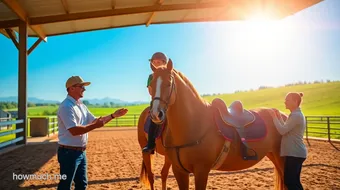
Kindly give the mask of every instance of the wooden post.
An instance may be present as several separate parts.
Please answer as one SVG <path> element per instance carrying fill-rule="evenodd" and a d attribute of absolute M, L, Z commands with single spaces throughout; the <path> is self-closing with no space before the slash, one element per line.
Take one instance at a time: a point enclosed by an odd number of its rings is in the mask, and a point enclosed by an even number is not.
<path fill-rule="evenodd" d="M 18 119 L 23 119 L 23 123 L 17 124 L 17 129 L 22 128 L 23 132 L 18 133 L 17 132 L 16 137 L 23 137 L 23 141 L 20 141 L 16 143 L 19 144 L 26 144 L 27 140 L 27 25 L 24 21 L 20 21 L 19 24 L 19 59 L 18 80 Z"/>
<path fill-rule="evenodd" d="M 330 119 L 328 115 L 327 119 L 327 123 L 328 133 L 328 142 L 332 141 L 329 139 L 331 139 L 330 134 Z"/>

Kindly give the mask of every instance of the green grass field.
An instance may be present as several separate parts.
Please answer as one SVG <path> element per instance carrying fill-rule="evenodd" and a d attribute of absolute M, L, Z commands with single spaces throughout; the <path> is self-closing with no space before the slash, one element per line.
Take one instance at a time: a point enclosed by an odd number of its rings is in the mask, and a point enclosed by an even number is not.
<path fill-rule="evenodd" d="M 203 98 L 210 102 L 215 98 L 221 98 L 229 105 L 236 100 L 240 100 L 246 109 L 251 109 L 261 107 L 267 107 L 276 108 L 288 114 L 290 112 L 284 108 L 284 100 L 286 93 L 295 91 L 304 93 L 302 108 L 303 111 L 306 116 L 318 115 L 317 116 L 340 116 L 340 82 L 332 82 L 330 83 L 310 84 L 267 89 L 229 94 L 224 94 L 216 96 L 207 96 Z M 127 115 L 121 118 L 112 121 L 106 126 L 136 126 L 140 113 L 149 105 L 145 104 L 146 105 L 130 106 L 125 107 L 129 110 Z M 57 107 L 49 106 L 51 107 L 30 107 L 28 110 L 29 117 L 42 116 L 56 116 L 50 113 L 56 113 Z M 117 108 L 99 108 L 89 107 L 90 111 L 96 116 L 103 116 L 114 112 Z M 321 132 L 319 131 L 327 132 L 327 125 L 323 124 L 310 124 L 311 127 L 321 126 L 324 129 L 311 129 L 310 132 Z M 340 130 L 335 130 L 331 133 L 337 133 L 331 137 L 340 139 Z M 328 137 L 324 134 L 309 134 L 310 136 L 323 137 Z M 339 124 L 331 126 L 334 127 L 340 128 Z M 0 142 L 3 142 L 3 137 L 0 137 Z"/>
<path fill-rule="evenodd" d="M 332 83 L 311 84 L 294 86 L 275 88 L 229 94 L 223 94 L 216 96 L 207 96 L 203 98 L 210 102 L 215 98 L 220 98 L 224 100 L 228 106 L 230 104 L 236 100 L 241 100 L 245 108 L 250 109 L 260 107 L 272 107 L 277 108 L 284 112 L 288 113 L 283 104 L 286 93 L 292 91 L 304 92 L 302 108 L 305 115 L 340 115 L 340 82 L 330 82 Z M 28 108 L 28 116 L 46 116 L 45 112 L 55 112 L 59 108 L 55 106 L 48 106 L 44 107 L 32 107 Z M 107 115 L 119 108 L 99 108 L 89 107 L 90 111 L 97 116 Z M 129 110 L 128 114 L 139 114 L 149 105 L 145 104 L 146 105 L 130 106 L 125 107 Z"/>

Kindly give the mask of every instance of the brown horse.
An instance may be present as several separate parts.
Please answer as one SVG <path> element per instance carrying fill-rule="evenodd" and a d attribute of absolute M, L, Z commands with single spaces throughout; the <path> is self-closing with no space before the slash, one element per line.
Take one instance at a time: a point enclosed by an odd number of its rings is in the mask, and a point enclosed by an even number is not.
<path fill-rule="evenodd" d="M 140 177 L 140 181 L 146 188 L 154 190 L 154 185 L 153 160 L 153 155 L 151 154 L 144 153 L 143 156 L 142 167 Z M 165 156 L 165 150 L 163 146 L 161 145 L 161 141 L 158 137 L 158 139 L 156 139 L 156 152 L 164 156 L 164 164 L 161 172 L 162 186 L 162 190 L 166 190 L 166 183 L 169 171 L 171 164 L 170 160 Z M 144 127 L 148 118 L 149 114 L 149 107 L 147 107 L 141 114 L 138 121 L 138 141 L 141 148 L 142 149 L 147 143 L 147 134 L 144 129 Z"/>
<path fill-rule="evenodd" d="M 162 136 L 162 145 L 164 146 L 166 155 L 171 161 L 174 174 L 180 190 L 189 189 L 189 174 L 193 173 L 195 181 L 195 189 L 205 189 L 207 184 L 209 174 L 211 170 L 228 171 L 233 171 L 246 169 L 255 165 L 266 156 L 273 162 L 276 180 L 275 185 L 276 189 L 285 189 L 283 181 L 284 161 L 279 155 L 281 138 L 272 121 L 269 111 L 274 111 L 274 109 L 266 108 L 259 108 L 251 110 L 244 110 L 241 102 L 234 102 L 234 106 L 227 107 L 222 100 L 216 99 L 209 103 L 202 99 L 188 79 L 182 73 L 175 71 L 171 59 L 165 67 L 155 67 L 151 64 L 154 75 L 151 85 L 153 90 L 150 114 L 152 120 L 156 123 L 162 123 L 166 121 L 167 125 Z M 287 118 L 281 113 L 285 119 Z"/>

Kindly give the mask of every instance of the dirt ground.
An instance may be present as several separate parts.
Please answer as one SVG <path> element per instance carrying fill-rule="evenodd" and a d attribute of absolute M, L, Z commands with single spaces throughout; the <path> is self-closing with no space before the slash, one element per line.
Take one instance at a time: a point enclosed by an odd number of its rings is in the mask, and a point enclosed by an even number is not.
<path fill-rule="evenodd" d="M 126 190 L 143 189 L 138 180 L 142 160 L 141 155 L 141 151 L 138 144 L 136 127 L 128 129 L 106 129 L 90 132 L 87 152 L 88 164 L 88 172 L 89 184 L 88 189 L 114 189 L 122 189 Z M 29 145 L 0 156 L 0 189 L 56 189 L 58 180 L 13 180 L 14 174 L 47 174 L 51 175 L 60 173 L 56 155 L 57 145 L 56 141 L 48 144 Z M 301 176 L 303 185 L 305 189 L 340 189 L 340 144 L 336 143 L 332 144 L 315 140 L 310 142 L 308 149 L 308 157 L 304 164 Z M 273 164 L 266 158 L 253 167 L 239 172 L 224 172 L 212 171 L 209 177 L 207 189 L 273 189 Z M 160 173 L 163 161 L 163 156 L 156 154 L 155 161 L 156 189 L 161 189 L 161 184 Z M 168 183 L 168 189 L 178 189 L 173 173 L 170 168 Z M 190 189 L 194 189 L 194 180 L 192 175 L 190 178 Z"/>

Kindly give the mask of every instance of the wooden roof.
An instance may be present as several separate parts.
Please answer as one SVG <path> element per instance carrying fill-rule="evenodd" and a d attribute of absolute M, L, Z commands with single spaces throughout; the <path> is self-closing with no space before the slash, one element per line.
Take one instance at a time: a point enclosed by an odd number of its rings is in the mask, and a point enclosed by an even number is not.
<path fill-rule="evenodd" d="M 0 3 L 0 33 L 4 33 L 2 29 L 9 28 L 18 32 L 19 21 L 22 20 L 28 23 L 28 35 L 34 37 L 39 37 L 43 39 L 50 36 L 103 29 L 143 25 L 148 26 L 152 24 L 182 23 L 193 22 L 226 21 L 242 20 L 247 19 L 252 15 L 261 12 L 270 15 L 274 18 L 281 19 L 318 3 L 323 0 L 2 0 Z"/>

